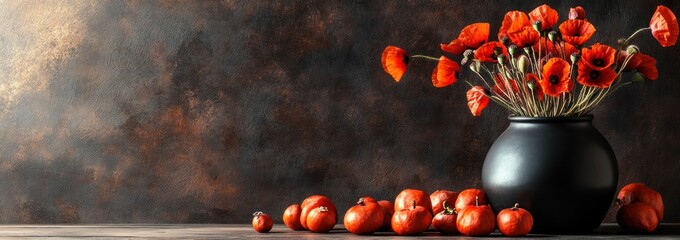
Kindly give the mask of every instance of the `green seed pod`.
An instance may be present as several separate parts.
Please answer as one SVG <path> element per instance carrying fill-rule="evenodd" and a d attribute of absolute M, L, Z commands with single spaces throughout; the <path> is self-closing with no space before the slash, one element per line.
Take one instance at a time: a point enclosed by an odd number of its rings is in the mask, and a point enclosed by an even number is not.
<path fill-rule="evenodd" d="M 640 52 L 640 49 L 635 45 L 629 45 L 626 50 L 627 54 L 630 55 L 636 54 Z"/>
<path fill-rule="evenodd" d="M 509 53 L 511 57 L 514 57 L 515 56 L 517 52 L 517 48 L 518 48 L 517 46 L 513 44 L 508 47 L 508 53 Z"/>
<path fill-rule="evenodd" d="M 527 56 L 521 55 L 523 56 L 520 56 L 517 63 L 517 67 L 521 72 L 525 73 L 528 71 L 530 63 L 529 59 Z"/>
<path fill-rule="evenodd" d="M 576 64 L 580 58 L 582 56 L 578 53 L 574 53 L 572 54 L 571 54 L 570 58 L 572 62 L 572 64 Z"/>

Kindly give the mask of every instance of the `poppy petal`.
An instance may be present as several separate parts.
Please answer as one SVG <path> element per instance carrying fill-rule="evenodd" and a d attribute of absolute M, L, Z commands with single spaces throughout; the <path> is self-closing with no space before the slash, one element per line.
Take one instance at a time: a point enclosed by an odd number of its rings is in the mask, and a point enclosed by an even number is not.
<path fill-rule="evenodd" d="M 658 79 L 658 70 L 656 66 L 656 59 L 648 55 L 643 54 L 639 54 L 641 59 L 640 64 L 637 68 L 637 71 L 641 73 L 645 78 L 650 80 L 654 80 Z"/>
<path fill-rule="evenodd" d="M 679 27 L 675 14 L 668 8 L 660 4 L 657 8 L 650 21 L 650 26 L 652 33 L 653 37 L 664 47 L 669 47 L 675 45 L 678 39 Z"/>
<path fill-rule="evenodd" d="M 468 102 L 468 106 L 473 116 L 480 116 L 483 109 L 486 108 L 489 103 L 489 98 L 485 92 L 487 91 L 483 87 L 479 86 L 476 86 L 471 89 L 467 91 L 466 95 Z"/>
<path fill-rule="evenodd" d="M 455 55 L 461 55 L 464 51 L 468 49 L 460 40 L 456 39 L 455 39 L 448 44 L 441 44 L 440 47 L 442 51 Z"/>
<path fill-rule="evenodd" d="M 539 33 L 532 28 L 534 27 L 529 26 L 525 26 L 522 30 L 518 31 L 510 32 L 508 32 L 508 36 L 513 43 L 517 46 L 521 48 L 529 46 L 531 46 L 537 43 L 540 37 Z"/>
<path fill-rule="evenodd" d="M 406 51 L 400 48 L 393 46 L 387 46 L 384 50 L 382 54 L 381 61 L 384 71 L 391 75 L 396 82 L 399 82 L 401 78 L 405 72 L 407 68 L 408 60 L 408 55 Z"/>
<path fill-rule="evenodd" d="M 637 69 L 641 62 L 641 53 L 637 53 L 633 55 L 632 55 L 625 66 L 623 70 L 624 71 L 629 71 Z M 619 52 L 618 63 L 620 65 L 622 65 L 627 57 L 628 57 L 628 54 L 626 50 L 622 50 Z"/>
<path fill-rule="evenodd" d="M 584 20 L 577 19 L 573 19 L 562 22 L 559 27 L 563 40 L 575 46 L 580 46 L 584 44 L 596 31 L 595 27 L 590 23 Z"/>
<path fill-rule="evenodd" d="M 553 27 L 557 23 L 558 19 L 558 14 L 556 10 L 552 8 L 545 4 L 536 8 L 529 13 L 530 18 L 532 23 L 536 21 L 540 21 L 542 26 L 543 31 L 547 30 Z"/>
<path fill-rule="evenodd" d="M 474 23 L 467 26 L 462 29 L 460 35 L 459 33 L 458 40 L 460 41 L 469 48 L 477 48 L 488 41 L 488 37 L 490 32 L 490 23 Z"/>
<path fill-rule="evenodd" d="M 508 36 L 508 32 L 512 32 L 521 31 L 525 26 L 532 27 L 528 17 L 525 12 L 517 11 L 508 11 L 505 15 L 498 33 L 498 38 L 501 42 L 504 37 Z"/>
<path fill-rule="evenodd" d="M 460 70 L 460 65 L 456 62 L 449 59 L 443 56 L 441 56 L 436 68 L 434 70 L 432 76 L 432 82 L 435 87 L 444 87 L 452 84 L 457 81 Z"/>

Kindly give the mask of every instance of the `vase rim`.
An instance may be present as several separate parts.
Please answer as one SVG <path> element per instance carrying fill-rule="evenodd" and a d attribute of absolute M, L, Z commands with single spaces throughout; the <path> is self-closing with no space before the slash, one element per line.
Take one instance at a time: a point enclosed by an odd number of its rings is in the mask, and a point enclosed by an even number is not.
<path fill-rule="evenodd" d="M 593 117 L 594 116 L 589 114 L 587 115 L 567 117 L 539 117 L 519 116 L 511 115 L 507 118 L 512 122 L 583 122 L 592 121 Z"/>

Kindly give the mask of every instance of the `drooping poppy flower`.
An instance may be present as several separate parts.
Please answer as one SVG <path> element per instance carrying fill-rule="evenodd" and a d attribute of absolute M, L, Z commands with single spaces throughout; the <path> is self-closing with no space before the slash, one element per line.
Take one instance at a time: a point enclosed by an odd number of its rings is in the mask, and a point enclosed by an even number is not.
<path fill-rule="evenodd" d="M 573 80 L 572 82 L 569 75 L 570 73 L 570 66 L 568 62 L 560 58 L 550 58 L 543 67 L 543 77 L 539 81 L 540 86 L 545 94 L 556 97 L 565 92 L 570 92 L 573 88 Z"/>
<path fill-rule="evenodd" d="M 490 99 L 487 95 L 487 90 L 480 86 L 476 86 L 471 89 L 467 91 L 466 95 L 468 102 L 468 106 L 473 116 L 480 116 L 483 109 L 486 108 L 489 103 Z"/>
<path fill-rule="evenodd" d="M 559 27 L 563 40 L 575 46 L 581 46 L 594 34 L 596 30 L 594 26 L 590 23 L 584 20 L 576 19 L 568 20 L 563 22 Z"/>
<path fill-rule="evenodd" d="M 643 74 L 643 76 L 647 79 L 652 80 L 656 80 L 658 77 L 658 70 L 656 66 L 656 59 L 648 55 L 642 54 L 640 54 L 641 61 L 639 65 L 636 69 L 639 73 Z"/>
<path fill-rule="evenodd" d="M 409 58 L 407 52 L 400 48 L 393 46 L 388 46 L 383 50 L 381 61 L 384 71 L 392 76 L 396 82 L 399 82 L 401 78 L 406 71 Z"/>
<path fill-rule="evenodd" d="M 436 68 L 434 70 L 432 76 L 432 82 L 435 87 L 444 87 L 452 84 L 456 82 L 460 71 L 460 67 L 459 63 L 451 60 L 443 56 L 441 56 Z"/>
<path fill-rule="evenodd" d="M 490 25 L 487 23 L 473 23 L 463 28 L 460 33 L 457 39 L 452 40 L 449 44 L 441 44 L 440 46 L 442 51 L 450 53 L 456 55 L 462 54 L 465 50 L 469 49 L 473 49 L 477 48 L 488 41 L 488 37 L 490 32 Z"/>
<path fill-rule="evenodd" d="M 609 68 L 615 61 L 616 50 L 612 47 L 602 44 L 596 43 L 590 49 L 586 48 L 582 49 L 582 53 L 581 62 L 596 70 L 601 70 L 605 68 Z"/>
<path fill-rule="evenodd" d="M 597 87 L 602 88 L 606 88 L 610 87 L 614 80 L 616 79 L 617 75 L 614 69 L 610 68 L 596 69 L 591 67 L 581 60 L 578 64 L 578 74 L 577 81 L 585 86 Z"/>
<path fill-rule="evenodd" d="M 552 8 L 545 4 L 536 8 L 529 13 L 530 18 L 532 23 L 536 21 L 541 21 L 541 30 L 544 31 L 551 29 L 558 21 L 558 14 L 556 10 Z"/>
<path fill-rule="evenodd" d="M 629 71 L 637 69 L 641 62 L 642 61 L 641 56 L 642 53 L 637 53 L 632 55 L 628 61 L 628 62 L 624 67 L 623 71 Z M 619 66 L 622 66 L 624 63 L 629 54 L 626 50 L 621 50 L 619 53 L 617 61 L 618 61 Z"/>
<path fill-rule="evenodd" d="M 505 15 L 498 33 L 498 37 L 499 41 L 502 41 L 504 37 L 509 37 L 507 32 L 514 32 L 522 30 L 526 26 L 532 27 L 528 17 L 525 12 L 517 11 L 508 11 Z"/>
<path fill-rule="evenodd" d="M 482 62 L 497 62 L 497 56 L 495 52 L 496 49 L 500 49 L 502 53 L 503 54 L 507 56 L 508 52 L 507 53 L 507 48 L 500 42 L 496 41 L 492 41 L 484 44 L 481 46 L 475 51 L 474 58 Z"/>
<path fill-rule="evenodd" d="M 493 91 L 497 94 L 505 97 L 509 97 L 511 92 L 513 94 L 518 92 L 519 88 L 516 81 L 512 79 L 508 79 L 503 78 L 501 74 L 497 73 L 495 79 L 494 77 L 494 82 Z M 507 88 L 509 84 L 511 90 Z M 506 81 L 507 79 L 507 84 L 506 85 Z"/>
<path fill-rule="evenodd" d="M 468 49 L 468 47 L 459 40 L 458 39 L 454 39 L 448 44 L 440 44 L 440 47 L 442 51 L 455 55 L 459 55 L 463 54 L 464 51 Z"/>
<path fill-rule="evenodd" d="M 678 22 L 673 12 L 668 8 L 660 4 L 657 8 L 650 21 L 650 26 L 653 37 L 664 47 L 674 46 L 678 39 L 679 27 Z"/>
<path fill-rule="evenodd" d="M 544 95 L 545 95 L 542 88 L 539 83 L 539 79 L 538 76 L 532 73 L 528 73 L 525 78 L 525 81 L 530 88 L 533 87 L 533 89 L 528 89 L 533 92 L 533 96 L 536 96 L 539 101 L 543 101 L 544 99 Z"/>
<path fill-rule="evenodd" d="M 570 8 L 569 14 L 569 18 L 570 20 L 575 19 L 585 20 L 585 11 L 583 7 L 579 6 L 578 6 L 574 8 Z"/>

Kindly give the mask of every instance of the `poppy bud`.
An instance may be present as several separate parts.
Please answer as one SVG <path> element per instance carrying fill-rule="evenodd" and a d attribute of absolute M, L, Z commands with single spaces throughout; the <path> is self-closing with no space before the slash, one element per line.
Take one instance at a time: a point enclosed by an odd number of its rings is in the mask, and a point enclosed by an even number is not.
<path fill-rule="evenodd" d="M 537 20 L 538 21 L 534 21 L 532 25 L 534 29 L 538 32 L 541 32 L 542 30 L 542 25 L 541 21 Z"/>
<path fill-rule="evenodd" d="M 508 46 L 512 43 L 507 35 L 504 35 L 501 39 L 500 38 L 501 42 L 504 46 Z"/>
<path fill-rule="evenodd" d="M 499 56 L 497 55 L 502 55 L 503 53 L 502 48 L 498 47 L 495 47 L 494 50 L 494 55 Z"/>
<path fill-rule="evenodd" d="M 506 56 L 501 54 L 502 55 L 498 55 L 497 58 L 497 60 L 500 65 L 504 65 L 505 64 Z"/>
<path fill-rule="evenodd" d="M 625 38 L 621 38 L 617 40 L 617 42 L 620 46 L 624 46 L 628 45 L 628 44 Z"/>
<path fill-rule="evenodd" d="M 574 54 L 571 54 L 570 58 L 572 62 L 572 64 L 576 64 L 577 61 L 578 63 L 579 58 L 580 60 L 581 55 L 577 53 L 572 53 Z"/>
<path fill-rule="evenodd" d="M 514 45 L 510 45 L 508 48 L 508 52 L 512 58 L 513 57 L 514 57 L 516 53 L 518 47 L 517 46 L 513 44 Z"/>
<path fill-rule="evenodd" d="M 523 49 L 527 55 L 531 55 L 532 51 L 533 53 L 533 48 L 531 47 L 524 47 Z"/>
<path fill-rule="evenodd" d="M 529 59 L 527 56 L 523 55 L 519 57 L 517 65 L 519 70 L 525 73 L 528 71 L 528 68 L 530 64 Z"/>
<path fill-rule="evenodd" d="M 463 52 L 463 56 L 466 58 L 470 58 L 472 55 L 473 57 L 474 51 L 470 49 L 468 49 Z"/>
<path fill-rule="evenodd" d="M 527 87 L 533 92 L 535 88 L 535 83 L 536 85 L 535 81 L 531 80 L 533 81 L 529 81 L 527 84 Z"/>
<path fill-rule="evenodd" d="M 478 73 L 479 73 L 479 72 L 481 68 L 481 63 L 479 61 L 475 61 L 470 64 L 470 68 L 473 72 Z"/>
<path fill-rule="evenodd" d="M 626 51 L 628 55 L 631 55 L 636 54 L 640 52 L 639 48 L 635 45 L 631 45 L 627 47 Z"/>
<path fill-rule="evenodd" d="M 550 33 L 549 31 L 548 37 L 551 42 L 556 42 L 560 40 L 560 37 L 559 32 L 555 31 L 551 31 Z"/>

